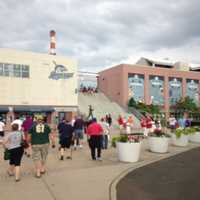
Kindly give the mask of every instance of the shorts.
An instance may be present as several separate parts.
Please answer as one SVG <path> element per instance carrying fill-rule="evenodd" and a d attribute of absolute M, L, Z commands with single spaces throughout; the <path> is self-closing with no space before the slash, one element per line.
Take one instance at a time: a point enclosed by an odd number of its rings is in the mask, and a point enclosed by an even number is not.
<path fill-rule="evenodd" d="M 21 165 L 21 161 L 24 151 L 25 150 L 21 147 L 19 147 L 17 148 L 11 149 L 9 150 L 10 154 L 10 159 L 9 163 L 10 165 L 19 166 Z"/>
<path fill-rule="evenodd" d="M 62 148 L 70 148 L 72 142 L 72 138 L 64 138 L 60 140 L 61 149 Z"/>
<path fill-rule="evenodd" d="M 75 137 L 76 138 L 83 139 L 83 130 L 81 129 L 76 129 L 75 131 L 74 129 Z"/>
<path fill-rule="evenodd" d="M 49 144 L 39 144 L 37 145 L 32 145 L 32 155 L 33 161 L 42 161 L 43 164 L 47 163 L 46 162 L 46 161 L 48 154 Z"/>
<path fill-rule="evenodd" d="M 0 136 L 3 137 L 4 137 L 4 131 L 0 131 Z"/>

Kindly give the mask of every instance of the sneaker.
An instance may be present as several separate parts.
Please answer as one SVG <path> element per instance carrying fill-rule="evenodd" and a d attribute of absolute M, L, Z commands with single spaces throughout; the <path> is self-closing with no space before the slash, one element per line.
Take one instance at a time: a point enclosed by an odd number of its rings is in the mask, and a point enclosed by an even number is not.
<path fill-rule="evenodd" d="M 102 161 L 102 158 L 101 157 L 97 157 L 98 162 L 99 161 Z"/>
<path fill-rule="evenodd" d="M 79 148 L 83 148 L 83 145 L 79 145 Z"/>
<path fill-rule="evenodd" d="M 72 157 L 70 156 L 65 157 L 68 159 L 71 159 L 72 161 Z"/>
<path fill-rule="evenodd" d="M 8 176 L 14 176 L 14 173 L 12 173 L 9 171 L 7 171 Z"/>
<path fill-rule="evenodd" d="M 61 155 L 60 160 L 64 160 L 64 156 L 62 156 Z"/>

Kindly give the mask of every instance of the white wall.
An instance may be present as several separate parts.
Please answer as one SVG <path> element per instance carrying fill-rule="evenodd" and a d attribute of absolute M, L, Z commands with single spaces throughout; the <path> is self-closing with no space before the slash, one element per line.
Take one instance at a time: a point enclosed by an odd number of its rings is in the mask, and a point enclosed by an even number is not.
<path fill-rule="evenodd" d="M 45 54 L 40 54 L 36 53 L 15 51 L 15 50 L 0 49 L 0 63 L 5 63 L 20 64 L 29 65 L 30 69 L 30 78 L 6 77 L 0 76 L 0 105 L 42 105 L 65 106 L 77 106 L 77 94 L 75 94 L 75 90 L 77 87 L 77 63 L 65 57 L 61 56 L 56 56 Z M 69 73 L 74 73 L 73 77 L 65 80 L 55 80 L 49 79 L 50 73 L 54 70 L 55 66 L 53 61 L 66 67 L 67 67 Z"/>

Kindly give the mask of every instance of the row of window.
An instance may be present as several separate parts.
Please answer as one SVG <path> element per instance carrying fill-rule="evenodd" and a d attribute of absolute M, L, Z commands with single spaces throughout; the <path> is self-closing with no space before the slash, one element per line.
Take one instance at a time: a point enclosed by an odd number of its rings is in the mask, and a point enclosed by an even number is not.
<path fill-rule="evenodd" d="M 0 76 L 9 77 L 14 77 L 25 78 L 29 78 L 30 74 L 29 70 L 29 66 L 28 65 L 14 64 L 4 63 L 0 63 Z"/>
<path fill-rule="evenodd" d="M 159 76 L 150 76 L 149 81 L 149 93 L 151 100 L 152 104 L 163 105 L 164 103 L 164 78 Z M 144 101 L 144 77 L 143 75 L 135 74 L 130 74 L 128 79 L 129 91 L 129 96 L 132 97 L 137 101 Z M 170 104 L 175 104 L 182 96 L 182 80 L 181 78 L 169 77 L 168 89 L 169 91 L 169 100 Z M 197 80 L 190 79 L 186 79 L 186 95 L 193 99 L 197 103 L 199 103 L 199 92 L 200 90 L 199 85 L 199 81 Z"/>

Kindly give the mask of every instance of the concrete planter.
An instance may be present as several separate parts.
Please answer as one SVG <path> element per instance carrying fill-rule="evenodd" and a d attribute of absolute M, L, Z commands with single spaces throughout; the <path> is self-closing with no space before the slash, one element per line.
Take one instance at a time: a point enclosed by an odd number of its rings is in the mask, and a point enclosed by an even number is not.
<path fill-rule="evenodd" d="M 189 136 L 187 135 L 183 135 L 185 134 L 181 135 L 180 139 L 179 137 L 178 139 L 174 133 L 172 136 L 172 141 L 173 145 L 183 147 L 187 146 L 189 141 Z"/>
<path fill-rule="evenodd" d="M 168 152 L 169 140 L 169 138 L 165 137 L 148 137 L 148 140 L 149 148 L 151 152 L 160 153 L 164 153 Z"/>
<path fill-rule="evenodd" d="M 126 142 L 128 143 L 117 142 L 116 144 L 118 157 L 118 160 L 124 162 L 136 162 L 138 161 L 140 157 L 141 147 L 141 142 L 137 143 L 130 143 Z"/>
<path fill-rule="evenodd" d="M 200 143 L 200 132 L 196 132 L 196 133 L 189 136 L 189 141 L 196 143 Z"/>

